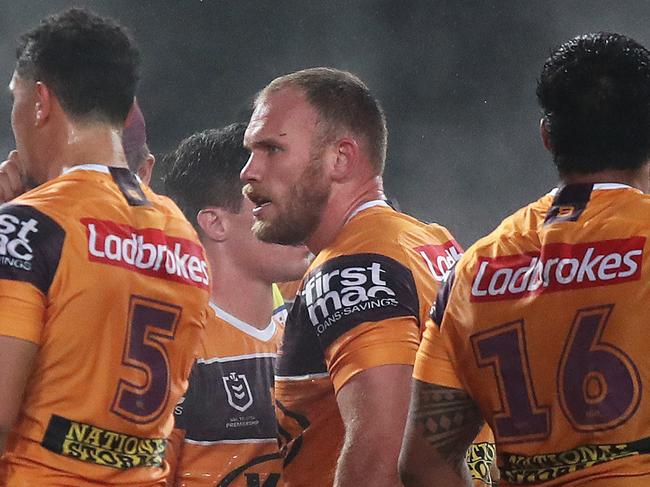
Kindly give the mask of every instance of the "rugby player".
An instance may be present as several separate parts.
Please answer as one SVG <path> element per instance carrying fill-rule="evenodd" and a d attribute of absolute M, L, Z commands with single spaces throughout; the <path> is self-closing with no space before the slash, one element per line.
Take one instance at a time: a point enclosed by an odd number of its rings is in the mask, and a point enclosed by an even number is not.
<path fill-rule="evenodd" d="M 397 463 L 410 395 L 410 377 L 423 325 L 442 278 L 462 252 L 447 230 L 436 224 L 425 224 L 392 209 L 385 201 L 382 182 L 387 140 L 386 121 L 379 103 L 361 80 L 347 72 L 326 68 L 312 68 L 276 78 L 258 94 L 244 141 L 251 155 L 240 176 L 247 183 L 243 191 L 254 204 L 254 232 L 262 241 L 289 244 L 305 243 L 316 257 L 307 272 L 288 319 L 276 373 L 276 400 L 284 457 L 284 483 L 289 486 L 398 486 Z"/>
<path fill-rule="evenodd" d="M 286 311 L 282 297 L 272 282 L 300 279 L 307 268 L 308 250 L 304 247 L 281 246 L 261 242 L 251 233 L 253 204 L 242 195 L 239 173 L 250 155 L 242 146 L 246 124 L 234 124 L 218 130 L 209 130 L 187 137 L 166 159 L 165 190 L 179 205 L 198 232 L 212 268 L 220 270 L 214 277 L 211 298 L 211 311 L 198 360 L 191 375 L 189 390 L 175 410 L 176 427 L 170 441 L 168 459 L 173 466 L 168 485 L 183 487 L 214 486 L 278 486 L 282 469 L 274 407 L 273 375 L 278 343 L 283 333 Z"/>
<path fill-rule="evenodd" d="M 172 201 L 154 194 L 129 171 L 121 143 L 122 128 L 133 101 L 138 77 L 139 53 L 125 30 L 116 23 L 83 10 L 73 9 L 47 18 L 21 38 L 10 88 L 13 98 L 12 125 L 19 162 L 30 190 L 0 207 L 0 386 L 4 394 L 0 409 L 0 484 L 4 486 L 46 485 L 50 486 L 163 485 L 169 468 L 164 460 L 166 439 L 173 429 L 173 409 L 185 390 L 208 309 L 209 293 L 208 265 L 196 233 Z"/>
<path fill-rule="evenodd" d="M 650 178 L 650 52 L 624 35 L 600 32 L 576 37 L 557 48 L 545 62 L 536 92 L 542 110 L 541 137 L 559 172 L 561 186 L 505 219 L 491 234 L 475 243 L 462 258 L 438 298 L 419 351 L 414 372 L 415 386 L 400 466 L 405 486 L 469 485 L 462 454 L 485 418 L 495 434 L 502 486 L 519 485 L 614 487 L 650 486 L 650 397 L 647 393 L 650 379 L 646 306 L 650 298 L 650 271 L 646 255 L 650 248 Z"/>

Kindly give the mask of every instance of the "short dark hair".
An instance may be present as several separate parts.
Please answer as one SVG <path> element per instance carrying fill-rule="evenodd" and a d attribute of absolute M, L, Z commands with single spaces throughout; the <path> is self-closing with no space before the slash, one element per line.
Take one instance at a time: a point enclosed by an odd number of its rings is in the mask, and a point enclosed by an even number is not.
<path fill-rule="evenodd" d="M 315 108 L 319 116 L 319 123 L 323 124 L 323 136 L 325 140 L 335 137 L 341 128 L 348 129 L 363 139 L 367 145 L 369 159 L 378 174 L 382 174 L 385 162 L 387 141 L 387 128 L 385 114 L 379 101 L 359 78 L 351 73 L 331 68 L 320 67 L 307 69 L 285 75 L 275 79 L 258 94 L 256 104 L 270 92 L 293 87 L 302 91 L 311 105 Z"/>
<path fill-rule="evenodd" d="M 194 134 L 183 140 L 176 149 L 163 158 L 163 165 L 166 169 L 163 178 L 165 193 L 174 200 L 194 227 L 199 230 L 196 217 L 199 211 L 209 206 L 219 207 L 235 213 L 240 212 L 243 200 L 242 189 L 243 184 L 239 175 L 249 156 L 249 152 L 243 147 L 243 139 L 247 124 L 237 123 L 218 129 L 212 129 Z"/>
<path fill-rule="evenodd" d="M 586 174 L 608 169 L 631 170 L 640 168 L 650 158 L 650 54 L 646 48 L 626 36 L 613 33 L 599 32 L 578 36 L 555 49 L 545 63 L 537 87 L 538 101 L 543 111 L 546 129 L 549 135 L 554 161 L 560 174 L 579 173 Z"/>
<path fill-rule="evenodd" d="M 17 50 L 17 61 L 16 70 L 19 76 L 45 83 L 57 97 L 66 113 L 73 118 L 95 120 L 118 125 L 123 124 L 132 105 L 138 80 L 139 52 L 125 29 L 112 20 L 103 18 L 82 9 L 72 9 L 47 17 L 39 26 L 21 36 Z"/>

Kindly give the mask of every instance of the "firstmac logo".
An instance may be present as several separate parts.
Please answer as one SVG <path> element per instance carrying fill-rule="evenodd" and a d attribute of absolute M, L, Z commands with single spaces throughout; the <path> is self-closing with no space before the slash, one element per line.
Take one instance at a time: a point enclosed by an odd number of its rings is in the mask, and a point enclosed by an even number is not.
<path fill-rule="evenodd" d="M 315 327 L 322 320 L 339 310 L 352 307 L 381 298 L 394 298 L 396 294 L 394 290 L 390 288 L 382 277 L 385 272 L 380 262 L 368 262 L 369 265 L 344 267 L 335 269 L 328 272 L 319 271 L 305 282 L 302 293 L 311 322 Z"/>
<path fill-rule="evenodd" d="M 24 220 L 12 214 L 2 214 L 0 217 L 0 253 L 2 264 L 26 270 L 31 270 L 31 262 L 33 258 L 33 250 L 30 244 L 30 239 L 38 233 L 38 220 L 31 218 Z"/>
<path fill-rule="evenodd" d="M 411 270 L 399 261 L 385 255 L 370 253 L 360 253 L 334 257 L 312 270 L 305 278 L 298 302 L 300 320 L 311 323 L 322 344 L 329 343 L 341 334 L 363 323 L 372 323 L 399 316 L 418 316 L 418 300 L 416 287 Z"/>

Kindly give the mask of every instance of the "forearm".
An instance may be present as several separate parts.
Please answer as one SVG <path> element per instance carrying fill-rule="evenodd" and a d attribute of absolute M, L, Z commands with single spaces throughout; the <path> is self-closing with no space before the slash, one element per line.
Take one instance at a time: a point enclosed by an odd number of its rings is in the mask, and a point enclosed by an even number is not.
<path fill-rule="evenodd" d="M 466 462 L 466 450 L 479 431 L 482 423 L 480 412 L 472 400 L 464 391 L 430 384 L 414 379 L 413 396 L 406 427 L 399 468 L 401 478 L 406 487 L 418 487 L 423 486 L 464 487 L 471 486 L 472 481 Z M 455 420 L 449 421 L 452 416 Z"/>

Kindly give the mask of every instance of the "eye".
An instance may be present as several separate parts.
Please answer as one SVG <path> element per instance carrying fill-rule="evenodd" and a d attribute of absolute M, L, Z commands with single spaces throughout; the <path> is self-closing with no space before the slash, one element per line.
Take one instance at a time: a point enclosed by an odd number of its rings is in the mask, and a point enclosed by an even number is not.
<path fill-rule="evenodd" d="M 266 150 L 268 154 L 272 154 L 277 153 L 281 151 L 281 148 L 277 146 L 273 145 L 268 145 Z"/>

